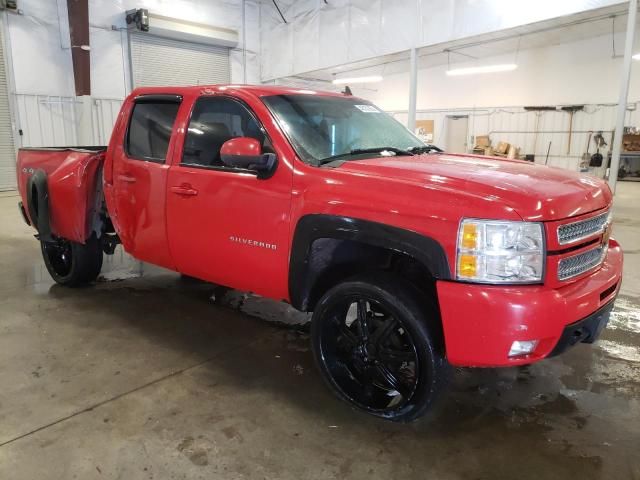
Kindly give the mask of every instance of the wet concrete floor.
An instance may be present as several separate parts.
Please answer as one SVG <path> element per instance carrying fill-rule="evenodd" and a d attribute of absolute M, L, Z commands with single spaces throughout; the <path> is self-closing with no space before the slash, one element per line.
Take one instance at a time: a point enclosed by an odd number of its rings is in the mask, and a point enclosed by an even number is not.
<path fill-rule="evenodd" d="M 448 393 L 428 416 L 410 425 L 391 424 L 351 410 L 328 392 L 314 369 L 305 326 L 306 318 L 285 305 L 233 292 L 223 295 L 208 284 L 184 279 L 170 272 L 136 262 L 120 252 L 106 260 L 104 277 L 93 287 L 67 290 L 52 283 L 42 263 L 37 242 L 18 216 L 15 196 L 4 194 L 0 199 L 0 479 L 163 479 L 167 478 L 248 479 L 353 478 L 518 479 L 640 479 L 640 249 L 639 183 L 619 185 L 614 233 L 626 250 L 625 279 L 612 321 L 597 344 L 578 346 L 564 355 L 519 369 L 455 369 Z"/>

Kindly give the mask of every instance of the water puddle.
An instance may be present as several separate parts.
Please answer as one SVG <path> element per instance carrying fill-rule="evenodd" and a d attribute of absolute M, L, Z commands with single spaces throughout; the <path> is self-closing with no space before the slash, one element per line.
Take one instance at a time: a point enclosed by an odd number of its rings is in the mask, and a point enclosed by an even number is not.
<path fill-rule="evenodd" d="M 218 306 L 229 308 L 259 319 L 288 326 L 299 327 L 307 324 L 310 320 L 311 314 L 299 312 L 285 302 L 278 302 L 245 292 L 233 290 L 188 277 L 180 277 L 177 273 L 137 260 L 118 248 L 114 255 L 105 255 L 101 272 L 96 282 L 96 288 L 118 288 L 119 283 L 138 279 L 153 280 L 154 285 L 163 288 L 178 288 L 185 291 L 204 292 L 212 303 Z M 51 288 L 55 283 L 51 278 L 43 263 L 40 259 L 33 267 L 32 271 L 26 276 L 25 282 L 38 294 L 48 294 Z"/>
<path fill-rule="evenodd" d="M 629 345 L 625 345 L 609 340 L 599 340 L 596 345 L 603 350 L 610 356 L 619 359 L 640 364 L 640 348 L 637 346 Z"/>
<path fill-rule="evenodd" d="M 210 301 L 217 305 L 227 307 L 266 321 L 297 327 L 307 324 L 311 318 L 310 314 L 299 312 L 286 303 L 273 301 L 250 293 L 226 289 L 199 280 L 180 282 L 180 288 L 206 290 L 210 288 Z M 98 285 L 107 284 L 140 278 L 152 278 L 159 275 L 178 275 L 164 269 L 136 260 L 118 247 L 114 255 L 105 255 L 101 274 L 97 281 Z M 632 299 L 621 296 L 617 299 L 607 329 L 640 334 L 640 307 Z M 37 294 L 46 294 L 54 283 L 40 259 L 27 276 L 26 281 Z M 637 348 L 618 344 L 609 340 L 601 347 L 614 357 L 636 362 L 640 354 Z M 167 288 L 175 288 L 176 284 L 173 280 L 167 283 Z"/>
<path fill-rule="evenodd" d="M 628 298 L 620 296 L 616 300 L 614 309 L 612 312 L 607 328 L 613 330 L 618 329 L 633 333 L 640 333 L 640 306 L 639 306 Z"/>
<path fill-rule="evenodd" d="M 270 322 L 278 323 L 290 326 L 300 327 L 308 323 L 311 318 L 311 314 L 300 312 L 285 302 L 278 302 L 249 293 L 233 290 L 221 290 L 212 285 L 213 293 L 210 298 L 214 304 L 231 308 L 239 311 L 247 315 L 261 319 Z"/>

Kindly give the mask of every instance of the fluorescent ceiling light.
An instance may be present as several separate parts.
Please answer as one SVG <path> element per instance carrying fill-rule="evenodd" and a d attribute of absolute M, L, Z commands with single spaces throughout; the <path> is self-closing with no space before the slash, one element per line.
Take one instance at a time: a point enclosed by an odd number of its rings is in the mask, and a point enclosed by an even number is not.
<path fill-rule="evenodd" d="M 374 75 L 372 76 L 355 77 L 334 79 L 332 83 L 337 85 L 340 84 L 363 83 L 373 83 L 382 81 L 383 77 L 379 75 Z"/>
<path fill-rule="evenodd" d="M 635 60 L 640 60 L 640 53 L 638 53 L 634 55 L 631 57 Z"/>
<path fill-rule="evenodd" d="M 510 71 L 517 69 L 517 64 L 499 64 L 497 65 L 493 65 L 473 67 L 453 69 L 447 71 L 446 74 L 450 76 L 456 76 L 477 74 Z"/>

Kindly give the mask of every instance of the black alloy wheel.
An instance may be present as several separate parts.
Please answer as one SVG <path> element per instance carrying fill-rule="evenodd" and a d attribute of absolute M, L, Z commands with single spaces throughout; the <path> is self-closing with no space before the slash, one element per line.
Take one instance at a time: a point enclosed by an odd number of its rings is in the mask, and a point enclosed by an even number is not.
<path fill-rule="evenodd" d="M 312 338 L 316 360 L 321 372 L 330 386 L 340 397 L 359 409 L 380 417 L 398 421 L 412 420 L 423 414 L 431 404 L 442 381 L 444 360 L 433 342 L 427 326 L 428 320 L 425 308 L 420 306 L 418 294 L 414 287 L 403 280 L 384 275 L 376 275 L 348 281 L 333 288 L 320 300 L 314 314 L 312 326 Z"/>
<path fill-rule="evenodd" d="M 47 266 L 50 265 L 56 274 L 61 277 L 67 277 L 71 271 L 73 262 L 72 255 L 72 249 L 71 242 L 67 240 L 59 238 L 57 238 L 52 242 L 42 242 L 42 250 Z"/>
<path fill-rule="evenodd" d="M 56 282 L 63 285 L 72 287 L 84 285 L 95 280 L 101 271 L 103 259 L 103 252 L 100 242 L 94 234 L 83 244 L 73 242 L 56 236 L 50 241 L 41 241 L 41 249 L 44 262 L 49 273 Z"/>

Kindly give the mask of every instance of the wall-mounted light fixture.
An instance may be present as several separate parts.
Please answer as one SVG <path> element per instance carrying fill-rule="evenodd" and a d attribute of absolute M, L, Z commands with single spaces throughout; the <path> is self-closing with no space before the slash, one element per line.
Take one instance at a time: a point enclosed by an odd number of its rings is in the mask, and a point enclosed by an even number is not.
<path fill-rule="evenodd" d="M 6 10 L 4 9 L 16 11 L 18 7 L 17 6 L 17 1 L 15 0 L 0 0 L 0 10 Z"/>
<path fill-rule="evenodd" d="M 131 26 L 135 26 L 138 30 L 145 32 L 149 31 L 149 15 L 147 9 L 134 9 L 126 12 L 126 21 L 127 25 Z"/>

